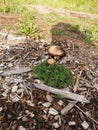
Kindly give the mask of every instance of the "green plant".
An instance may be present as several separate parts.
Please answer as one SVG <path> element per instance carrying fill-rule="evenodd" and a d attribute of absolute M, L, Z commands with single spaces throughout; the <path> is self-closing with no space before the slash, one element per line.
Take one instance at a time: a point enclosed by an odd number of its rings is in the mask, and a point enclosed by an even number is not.
<path fill-rule="evenodd" d="M 4 6 L 0 7 L 0 11 L 5 12 L 3 13 L 7 13 L 11 11 L 11 6 L 7 5 L 2 5 Z"/>
<path fill-rule="evenodd" d="M 94 44 L 93 43 L 93 42 L 98 41 L 98 26 L 94 26 L 90 28 L 85 30 L 86 29 L 82 28 L 78 25 L 72 25 L 68 23 L 65 24 L 65 25 L 68 29 L 69 30 L 73 31 L 78 34 L 79 34 L 81 39 L 82 39 L 86 42 Z"/>
<path fill-rule="evenodd" d="M 77 32 L 75 33 L 81 32 L 79 25 L 72 25 L 68 23 L 67 23 L 64 25 L 72 31 Z"/>
<path fill-rule="evenodd" d="M 27 19 L 23 21 L 24 22 L 20 24 L 19 22 L 18 27 L 19 28 L 17 32 L 17 34 L 31 35 L 34 35 L 36 32 L 38 28 L 37 24 L 36 24 L 31 20 L 28 19 L 27 21 Z"/>
<path fill-rule="evenodd" d="M 60 88 L 67 87 L 69 85 L 73 85 L 75 80 L 72 74 L 70 69 L 66 66 L 56 64 L 50 65 L 47 64 L 47 61 L 45 61 L 41 63 L 33 68 L 33 72 L 38 75 L 38 78 L 45 81 L 47 85 L 48 84 L 50 86 Z"/>
<path fill-rule="evenodd" d="M 65 35 L 65 30 L 61 29 L 54 29 L 52 32 L 52 34 L 57 35 Z"/>
<path fill-rule="evenodd" d="M 91 42 L 93 42 L 98 41 L 98 26 L 94 26 L 89 29 L 83 32 L 83 34 L 85 34 L 87 36 L 86 39 L 87 40 Z"/>

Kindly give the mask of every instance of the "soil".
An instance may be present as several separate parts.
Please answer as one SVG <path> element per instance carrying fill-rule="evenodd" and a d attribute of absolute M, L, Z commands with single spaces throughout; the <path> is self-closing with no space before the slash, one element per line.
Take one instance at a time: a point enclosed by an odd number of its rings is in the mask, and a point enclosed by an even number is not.
<path fill-rule="evenodd" d="M 69 110 L 66 114 L 62 115 L 61 112 L 69 103 L 68 99 L 57 97 L 57 95 L 38 89 L 34 87 L 33 83 L 37 83 L 39 84 L 44 82 L 39 80 L 33 73 L 32 71 L 18 74 L 11 74 L 1 75 L 6 71 L 10 71 L 17 68 L 29 67 L 32 69 L 35 65 L 40 63 L 49 57 L 48 52 L 48 48 L 52 45 L 45 39 L 37 39 L 30 37 L 25 37 L 25 40 L 18 40 L 23 36 L 16 36 L 15 38 L 13 33 L 7 30 L 7 35 L 0 35 L 0 130 L 86 130 L 84 129 L 91 130 L 97 130 L 98 128 L 98 69 L 98 48 L 93 46 L 90 44 L 84 42 L 81 38 L 80 34 L 70 30 L 67 26 L 66 28 L 63 23 L 59 23 L 52 27 L 51 30 L 51 37 L 46 34 L 50 40 L 54 45 L 58 45 L 63 47 L 65 54 L 61 59 L 57 59 L 57 64 L 66 65 L 71 69 L 75 77 L 80 76 L 78 87 L 75 93 L 83 95 L 91 102 L 87 103 L 83 103 L 79 102 Z M 19 15 L 18 17 L 11 14 L 6 14 L 0 13 L 0 20 L 1 18 L 0 24 L 1 32 L 5 32 L 1 30 L 7 25 L 8 26 L 10 25 L 15 27 L 16 23 L 19 19 Z M 66 30 L 67 36 L 56 34 L 55 36 L 52 32 L 58 28 Z M 68 91 L 74 92 L 73 90 L 74 86 L 69 86 Z M 49 113 L 51 109 L 54 109 L 53 114 Z M 50 103 L 50 107 L 49 105 L 44 106 L 44 103 Z M 42 28 L 44 28 L 46 23 L 43 23 L 43 20 L 40 22 L 44 24 Z M 12 34 L 11 38 L 8 37 Z M 86 115 L 84 114 L 86 111 Z M 87 112 L 89 115 L 88 117 Z"/>

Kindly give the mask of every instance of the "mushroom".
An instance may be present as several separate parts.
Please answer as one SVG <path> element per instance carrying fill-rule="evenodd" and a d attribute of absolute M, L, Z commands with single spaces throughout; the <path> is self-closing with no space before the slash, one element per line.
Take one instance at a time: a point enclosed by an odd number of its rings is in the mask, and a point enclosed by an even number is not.
<path fill-rule="evenodd" d="M 47 60 L 47 64 L 50 65 L 54 64 L 56 61 L 52 58 Z"/>
<path fill-rule="evenodd" d="M 55 46 L 51 46 L 48 50 L 49 55 L 54 56 L 54 58 L 57 57 L 55 58 L 59 58 L 64 55 L 65 52 L 64 51 L 62 47 L 60 46 L 53 45 Z"/>

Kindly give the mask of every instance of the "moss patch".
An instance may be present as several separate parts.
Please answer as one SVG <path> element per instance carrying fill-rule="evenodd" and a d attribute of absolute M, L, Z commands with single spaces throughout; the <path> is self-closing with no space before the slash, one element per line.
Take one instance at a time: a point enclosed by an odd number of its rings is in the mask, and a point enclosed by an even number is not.
<path fill-rule="evenodd" d="M 46 62 L 46 61 L 43 62 L 33 68 L 33 72 L 37 74 L 38 78 L 45 81 L 47 85 L 58 88 L 64 88 L 68 86 L 69 85 L 73 85 L 75 81 L 75 80 L 72 74 L 70 69 L 66 66 L 54 64 L 52 65 L 48 65 Z"/>

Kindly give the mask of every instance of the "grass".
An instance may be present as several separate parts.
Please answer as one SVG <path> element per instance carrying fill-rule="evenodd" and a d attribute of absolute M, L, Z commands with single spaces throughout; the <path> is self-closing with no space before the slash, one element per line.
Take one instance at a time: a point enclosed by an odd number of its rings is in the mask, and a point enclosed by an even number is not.
<path fill-rule="evenodd" d="M 44 18 L 47 24 L 51 25 L 56 24 L 56 23 L 61 21 L 62 19 L 63 21 L 63 17 L 61 17 L 58 13 L 52 12 L 48 13 L 48 14 L 44 16 Z"/>
<path fill-rule="evenodd" d="M 11 4 L 16 5 L 31 4 L 43 5 L 57 8 L 61 8 L 66 9 L 79 11 L 93 13 L 97 13 L 98 15 L 98 0 L 88 0 L 90 1 L 86 0 L 51 0 L 53 1 L 49 0 L 27 0 L 29 1 L 25 0 L 16 0 L 18 1 L 10 0 L 0 0 L 0 3 L 7 5 L 13 5 Z"/>
<path fill-rule="evenodd" d="M 19 1 L 19 0 L 16 1 L 12 0 L 0 0 L 0 11 L 1 11 L 5 13 L 14 13 L 21 14 L 22 18 L 18 24 L 17 23 L 18 27 L 17 33 L 20 34 L 38 37 L 40 37 L 38 38 L 44 37 L 42 36 L 46 34 L 39 33 L 39 24 L 36 19 L 36 17 L 39 17 L 39 19 L 44 19 L 44 20 L 49 27 L 52 26 L 56 25 L 58 23 L 63 21 L 66 25 L 67 26 L 69 27 L 70 31 L 73 31 L 80 34 L 82 39 L 87 42 L 93 43 L 94 44 L 98 43 L 98 19 L 82 18 L 64 17 L 60 16 L 58 13 L 52 12 L 51 12 L 46 15 L 41 16 L 37 13 L 36 15 L 34 12 L 30 12 L 27 5 L 30 4 L 41 4 L 50 6 L 55 7 L 77 10 L 85 11 L 86 8 L 87 9 L 92 13 L 92 10 L 87 7 L 90 5 L 95 11 L 93 13 L 97 13 L 98 8 L 96 9 L 97 4 L 98 5 L 96 0 L 90 1 L 84 0 L 74 1 L 74 2 L 71 0 L 53 0 L 52 2 L 49 0 L 38 0 L 40 1 L 34 0 L 27 0 L 29 1 L 23 0 Z M 61 30 L 55 29 L 53 32 L 53 34 L 64 35 L 73 37 L 73 35 L 67 34 L 69 33 L 62 29 L 63 30 Z M 46 29 L 48 35 L 49 30 Z M 88 2 L 89 4 L 87 4 Z M 94 8 L 93 7 L 94 5 Z M 84 8 L 85 6 L 85 9 Z"/>
<path fill-rule="evenodd" d="M 46 61 L 43 62 L 33 68 L 33 71 L 36 75 L 37 73 L 38 78 L 46 82 L 47 85 L 48 83 L 48 85 L 53 87 L 60 88 L 68 87 L 69 85 L 73 85 L 75 81 L 75 80 L 72 74 L 70 69 L 66 66 L 56 64 L 50 65 L 48 65 Z"/>

